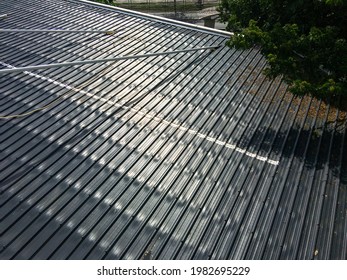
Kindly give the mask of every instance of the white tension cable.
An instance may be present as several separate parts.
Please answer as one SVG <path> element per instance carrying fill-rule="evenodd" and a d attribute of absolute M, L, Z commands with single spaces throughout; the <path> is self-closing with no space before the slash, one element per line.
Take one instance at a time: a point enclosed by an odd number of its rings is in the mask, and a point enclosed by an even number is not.
<path fill-rule="evenodd" d="M 222 141 L 204 134 L 200 133 L 197 131 L 166 120 L 149 114 L 139 109 L 135 109 L 131 107 L 123 105 L 119 103 L 111 101 L 102 97 L 95 96 L 95 95 L 85 91 L 73 87 L 50 78 L 27 71 L 24 71 L 23 73 L 40 79 L 46 81 L 50 82 L 61 87 L 81 93 L 98 100 L 106 103 L 113 106 L 120 107 L 127 110 L 130 110 L 145 117 L 153 120 L 159 123 L 163 123 L 172 127 L 176 128 L 180 130 L 196 136 L 205 140 L 216 144 L 220 146 L 224 146 L 229 149 L 234 150 L 239 153 L 243 154 L 249 157 L 254 158 L 260 161 L 266 162 L 270 164 L 275 166 L 279 165 L 279 161 L 274 160 L 258 155 L 255 153 L 250 152 L 245 149 L 238 147 L 234 144 Z M 0 64 L 11 69 L 16 69 L 16 67 L 6 63 L 0 61 Z"/>
<path fill-rule="evenodd" d="M 0 29 L 0 33 L 24 33 L 22 32 L 29 33 L 101 33 L 105 34 L 112 35 L 118 31 L 114 30 L 72 30 L 52 29 Z M 6 17 L 8 16 L 6 15 L 5 15 Z M 1 19 L 1 15 L 0 17 Z"/>
<path fill-rule="evenodd" d="M 11 69 L 0 69 L 0 75 L 5 74 L 19 72 L 37 70 L 64 67 L 91 64 L 110 62 L 125 60 L 128 60 L 144 58 L 155 56 L 159 56 L 170 55 L 179 53 L 183 53 L 200 51 L 209 50 L 213 51 L 221 47 L 219 44 L 215 46 L 207 46 L 188 49 L 181 49 L 170 51 L 154 53 L 146 53 L 128 56 L 108 57 L 100 59 L 87 60 L 71 61 L 56 63 L 37 65 L 28 66 L 22 67 L 15 67 Z"/>

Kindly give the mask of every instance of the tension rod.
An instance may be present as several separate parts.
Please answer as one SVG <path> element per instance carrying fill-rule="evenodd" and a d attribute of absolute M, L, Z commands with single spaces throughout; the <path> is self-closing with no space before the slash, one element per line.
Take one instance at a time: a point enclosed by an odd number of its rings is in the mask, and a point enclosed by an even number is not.
<path fill-rule="evenodd" d="M 0 33 L 18 33 L 22 32 L 31 33 L 102 33 L 110 35 L 116 34 L 115 33 L 118 31 L 114 30 L 69 30 L 51 29 L 0 29 Z"/>
<path fill-rule="evenodd" d="M 209 49 L 213 51 L 222 46 L 216 45 L 214 46 L 210 46 L 195 48 L 187 49 L 183 49 L 165 52 L 151 53 L 142 54 L 130 56 L 123 56 L 106 58 L 100 59 L 90 60 L 86 60 L 67 62 L 48 64 L 37 65 L 31 66 L 21 67 L 9 69 L 4 69 L 0 70 L 0 74 L 6 74 L 11 73 L 28 71 L 44 69 L 53 68 L 72 66 L 79 65 L 98 63 L 109 62 L 123 60 L 135 59 L 140 58 L 144 58 L 154 56 L 168 55 L 173 54 L 187 52 L 192 52 L 202 50 L 207 50 Z"/>

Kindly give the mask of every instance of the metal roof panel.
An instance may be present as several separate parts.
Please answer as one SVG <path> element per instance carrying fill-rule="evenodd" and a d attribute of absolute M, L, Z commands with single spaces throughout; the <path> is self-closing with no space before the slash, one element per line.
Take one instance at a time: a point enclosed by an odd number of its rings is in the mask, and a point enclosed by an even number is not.
<path fill-rule="evenodd" d="M 42 64 L 187 49 L 204 46 L 221 45 L 217 50 L 165 55 L 129 60 L 6 74 L 0 74 L 0 116 L 20 115 L 14 118 L 0 118 L 0 233 L 0 259 L 346 259 L 347 234 L 346 189 L 346 113 L 316 99 L 294 97 L 281 79 L 269 80 L 261 73 L 266 64 L 258 49 L 239 51 L 226 47 L 225 43 L 231 34 L 80 0 L 21 1 L 21 5 L 6 0 L 0 2 L 0 9 L 11 16 L 0 20 L 0 29 L 110 29 L 118 31 L 113 35 L 82 33 L 0 33 L 0 69 Z"/>

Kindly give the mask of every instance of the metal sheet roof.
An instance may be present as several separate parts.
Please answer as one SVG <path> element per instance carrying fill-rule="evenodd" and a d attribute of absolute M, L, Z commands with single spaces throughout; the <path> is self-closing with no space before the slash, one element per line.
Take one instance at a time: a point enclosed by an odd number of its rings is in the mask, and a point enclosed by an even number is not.
<path fill-rule="evenodd" d="M 164 51 L 213 45 L 223 46 L 215 51 L 201 51 L 139 59 L 0 75 L 0 116 L 28 114 L 21 117 L 0 119 L 0 259 L 346 259 L 347 245 L 347 172 L 346 113 L 312 98 L 294 98 L 281 80 L 268 81 L 261 73 L 266 64 L 258 49 L 237 51 L 224 47 L 227 37 L 224 33 L 82 1 L 47 0 L 19 1 L 2 0 L 0 4 L 0 14 L 8 13 L 10 17 L 0 20 L 1 29 L 107 29 L 118 30 L 114 35 L 79 33 L 0 33 L 0 69 L 31 65 Z"/>

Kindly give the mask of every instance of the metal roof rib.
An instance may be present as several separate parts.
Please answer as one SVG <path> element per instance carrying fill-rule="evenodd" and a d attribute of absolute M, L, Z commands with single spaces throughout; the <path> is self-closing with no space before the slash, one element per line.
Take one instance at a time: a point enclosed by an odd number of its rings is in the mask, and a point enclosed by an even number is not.
<path fill-rule="evenodd" d="M 82 0 L 23 0 L 20 6 L 9 0 L 0 1 L 0 153 L 0 259 L 346 259 L 347 237 L 346 168 L 346 112 L 330 104 L 309 97 L 295 98 L 281 79 L 269 80 L 262 73 L 267 63 L 258 49 L 239 51 L 226 47 L 225 43 L 232 34 Z M 25 69 L 21 72 L 5 73 L 1 71 L 25 66 L 148 54 L 172 52 L 217 45 L 221 47 L 212 51 L 181 52 L 133 59 L 46 69 Z M 113 34 L 54 32 L 1 32 L 8 29 L 59 30 L 119 30 Z"/>

